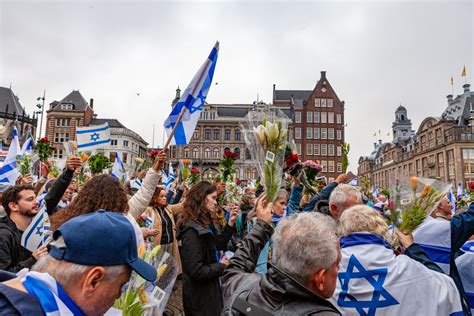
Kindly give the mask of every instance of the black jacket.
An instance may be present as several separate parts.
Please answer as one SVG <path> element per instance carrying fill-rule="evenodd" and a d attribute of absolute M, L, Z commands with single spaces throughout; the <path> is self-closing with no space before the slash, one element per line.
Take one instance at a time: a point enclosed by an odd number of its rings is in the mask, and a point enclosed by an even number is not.
<path fill-rule="evenodd" d="M 222 293 L 219 278 L 225 269 L 225 265 L 219 262 L 217 250 L 226 250 L 226 246 L 236 228 L 226 225 L 221 235 L 218 235 L 214 229 L 210 230 L 202 226 L 195 221 L 189 221 L 182 225 L 178 234 L 178 239 L 182 240 L 181 256 L 183 271 L 183 304 L 185 315 L 207 315 L 212 316 L 219 315 L 222 309 Z"/>
<path fill-rule="evenodd" d="M 22 232 L 17 228 L 15 223 L 7 216 L 0 218 L 0 269 L 13 272 L 17 272 L 24 268 L 31 268 L 36 261 L 29 250 L 21 246 L 21 240 Z"/>
<path fill-rule="evenodd" d="M 270 225 L 259 220 L 243 241 L 243 245 L 235 254 L 223 275 L 224 299 L 224 309 L 223 314 L 227 313 L 237 295 L 250 286 L 253 288 L 248 295 L 247 302 L 259 307 L 273 314 L 282 315 L 340 315 L 339 311 L 328 301 L 310 291 L 283 271 L 271 265 L 266 275 L 262 275 L 254 273 L 256 265 L 260 252 L 271 236 L 273 229 Z"/>
<path fill-rule="evenodd" d="M 57 206 L 61 199 L 71 182 L 74 174 L 74 172 L 66 168 L 62 173 L 55 181 L 51 187 L 48 193 L 45 197 L 45 201 L 48 215 L 50 216 L 58 210 Z"/>

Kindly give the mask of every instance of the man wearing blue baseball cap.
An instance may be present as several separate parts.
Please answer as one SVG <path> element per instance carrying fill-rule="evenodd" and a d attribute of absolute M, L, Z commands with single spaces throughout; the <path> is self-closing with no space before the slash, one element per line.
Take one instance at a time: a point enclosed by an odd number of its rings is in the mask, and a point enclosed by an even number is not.
<path fill-rule="evenodd" d="M 122 286 L 129 281 L 132 269 L 145 279 L 151 282 L 156 280 L 156 269 L 137 257 L 137 246 L 134 230 L 129 220 L 122 214 L 100 210 L 93 213 L 82 215 L 71 219 L 56 230 L 53 235 L 53 240 L 48 247 L 48 253 L 41 256 L 30 272 L 20 278 L 16 278 L 0 284 L 0 310 L 4 313 L 10 315 L 103 315 L 120 295 Z"/>

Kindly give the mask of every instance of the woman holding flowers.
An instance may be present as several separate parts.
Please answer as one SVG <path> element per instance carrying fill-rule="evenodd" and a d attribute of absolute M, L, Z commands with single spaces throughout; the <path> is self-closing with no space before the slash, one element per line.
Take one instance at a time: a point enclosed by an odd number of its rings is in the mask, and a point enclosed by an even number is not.
<path fill-rule="evenodd" d="M 222 292 L 219 279 L 229 262 L 228 258 L 221 255 L 221 251 L 226 250 L 226 246 L 235 230 L 234 225 L 240 211 L 237 207 L 231 210 L 228 223 L 220 235 L 215 228 L 217 200 L 218 193 L 216 186 L 206 181 L 201 181 L 190 188 L 183 204 L 183 214 L 180 220 L 178 237 L 182 242 L 181 254 L 183 273 L 183 304 L 186 315 L 219 315 L 223 307 Z"/>
<path fill-rule="evenodd" d="M 150 206 L 146 209 L 145 214 L 151 218 L 152 222 L 152 229 L 145 231 L 144 236 L 145 238 L 152 237 L 155 245 L 161 245 L 163 250 L 171 254 L 175 260 L 178 266 L 178 274 L 181 274 L 181 262 L 176 235 L 176 222 L 175 224 L 176 209 L 167 204 L 167 194 L 164 187 L 158 186 L 150 202 Z"/>

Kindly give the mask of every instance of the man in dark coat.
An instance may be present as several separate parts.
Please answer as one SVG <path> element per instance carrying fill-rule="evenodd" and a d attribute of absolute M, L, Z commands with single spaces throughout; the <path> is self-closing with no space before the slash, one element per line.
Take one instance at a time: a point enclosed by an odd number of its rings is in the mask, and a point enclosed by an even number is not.
<path fill-rule="evenodd" d="M 328 216 L 315 212 L 308 213 L 304 212 L 284 219 L 278 225 L 273 240 L 273 264 L 265 275 L 254 273 L 258 257 L 263 247 L 271 237 L 273 230 L 271 223 L 271 203 L 264 207 L 265 202 L 262 198 L 257 206 L 257 223 L 242 242 L 243 246 L 237 251 L 226 269 L 222 278 L 224 291 L 224 315 L 230 315 L 231 310 L 240 310 L 243 314 L 256 315 L 340 315 L 339 311 L 326 299 L 332 296 L 336 286 L 338 267 L 341 257 L 337 239 L 335 221 Z M 238 308 L 246 306 L 243 311 Z"/>

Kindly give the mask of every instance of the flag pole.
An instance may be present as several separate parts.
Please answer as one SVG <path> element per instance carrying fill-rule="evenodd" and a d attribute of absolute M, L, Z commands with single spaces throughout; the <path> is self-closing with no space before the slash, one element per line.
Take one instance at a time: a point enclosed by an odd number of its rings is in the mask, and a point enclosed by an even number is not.
<path fill-rule="evenodd" d="M 186 106 L 183 106 L 175 124 L 166 142 L 163 147 L 163 150 L 167 150 L 172 138 L 173 137 L 178 126 L 181 121 L 184 114 L 187 108 Z"/>

